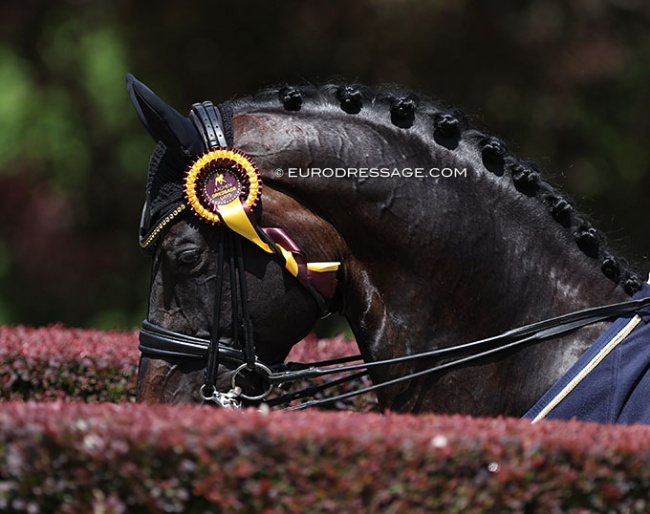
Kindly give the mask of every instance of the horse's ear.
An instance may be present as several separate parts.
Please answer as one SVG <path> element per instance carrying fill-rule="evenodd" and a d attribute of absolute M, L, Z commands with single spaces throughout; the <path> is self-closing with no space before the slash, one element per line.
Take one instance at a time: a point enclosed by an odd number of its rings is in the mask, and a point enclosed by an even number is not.
<path fill-rule="evenodd" d="M 169 148 L 180 147 L 184 152 L 194 153 L 192 147 L 197 144 L 198 133 L 191 121 L 162 100 L 145 85 L 129 73 L 126 77 L 129 95 L 140 120 L 155 141 L 161 141 Z"/>

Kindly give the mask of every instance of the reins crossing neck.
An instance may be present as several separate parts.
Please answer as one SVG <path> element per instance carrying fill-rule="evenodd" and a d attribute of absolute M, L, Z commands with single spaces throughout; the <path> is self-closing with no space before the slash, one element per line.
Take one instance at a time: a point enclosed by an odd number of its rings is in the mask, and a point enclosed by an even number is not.
<path fill-rule="evenodd" d="M 635 313 L 642 309 L 650 307 L 650 297 L 586 309 L 520 327 L 495 336 L 459 345 L 387 360 L 347 365 L 343 363 L 362 360 L 360 355 L 313 363 L 289 363 L 271 366 L 267 378 L 269 385 L 285 386 L 293 382 L 307 380 L 334 374 L 348 373 L 352 375 L 310 388 L 288 393 L 265 402 L 270 406 L 284 405 L 309 396 L 328 388 L 356 379 L 367 374 L 369 369 L 411 361 L 432 360 L 445 360 L 426 369 L 358 390 L 322 399 L 313 400 L 287 407 L 287 411 L 322 406 L 430 374 L 445 371 L 475 362 L 507 350 L 550 339 L 592 324 Z M 210 340 L 174 333 L 146 322 L 142 326 L 140 350 L 145 354 L 155 357 L 178 356 L 205 359 L 210 345 Z M 242 361 L 242 354 L 226 347 L 218 347 L 223 359 Z"/>

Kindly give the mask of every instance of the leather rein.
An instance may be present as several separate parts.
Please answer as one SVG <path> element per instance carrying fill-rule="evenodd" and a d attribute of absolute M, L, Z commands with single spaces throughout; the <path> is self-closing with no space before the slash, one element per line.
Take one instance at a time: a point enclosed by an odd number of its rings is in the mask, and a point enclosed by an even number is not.
<path fill-rule="evenodd" d="M 495 336 L 455 346 L 384 360 L 347 365 L 344 363 L 363 360 L 360 355 L 312 363 L 284 363 L 270 366 L 260 365 L 266 375 L 265 379 L 269 386 L 268 393 L 272 386 L 285 387 L 293 382 L 309 380 L 334 374 L 352 373 L 348 376 L 316 386 L 285 394 L 265 402 L 271 407 L 290 403 L 313 395 L 318 392 L 367 375 L 370 369 L 400 363 L 436 359 L 442 361 L 423 370 L 404 375 L 394 379 L 349 392 L 322 399 L 314 399 L 288 407 L 284 410 L 296 410 L 325 405 L 375 391 L 379 389 L 435 373 L 449 370 L 478 361 L 502 352 L 563 335 L 586 326 L 636 312 L 650 306 L 650 297 L 586 309 L 520 327 Z M 140 334 L 140 351 L 155 358 L 175 357 L 207 359 L 211 345 L 211 340 L 186 335 L 164 329 L 145 321 Z M 221 344 L 217 351 L 224 361 L 244 363 L 243 353 Z"/>
<path fill-rule="evenodd" d="M 267 365 L 257 358 L 253 338 L 253 329 L 248 308 L 248 296 L 241 244 L 242 235 L 270 253 L 304 285 L 324 312 L 328 307 L 327 297 L 334 293 L 332 286 L 323 286 L 321 271 L 331 271 L 331 263 L 305 263 L 301 253 L 286 234 L 262 229 L 255 223 L 245 229 L 225 223 L 234 230 L 221 229 L 218 237 L 216 282 L 212 331 L 210 339 L 191 336 L 161 327 L 145 320 L 141 326 L 139 348 L 143 355 L 155 358 L 185 358 L 207 360 L 205 382 L 199 390 L 203 400 L 228 408 L 240 408 L 243 402 L 263 402 L 270 407 L 286 405 L 285 410 L 297 410 L 329 404 L 434 373 L 451 370 L 503 352 L 562 335 L 585 326 L 635 312 L 650 305 L 650 297 L 582 310 L 520 327 L 495 336 L 463 344 L 385 360 L 366 362 L 358 355 L 310 363 L 286 363 Z M 295 403 L 325 390 L 366 376 L 372 368 L 424 360 L 433 362 L 431 366 L 390 380 L 338 395 Z M 220 111 L 210 102 L 194 105 L 190 115 L 208 150 L 227 147 Z M 227 253 L 233 318 L 232 323 L 233 330 L 232 339 L 221 339 L 219 324 L 226 254 Z M 245 394 L 237 383 L 238 375 L 249 371 L 260 376 L 264 386 L 263 392 L 255 395 Z M 341 374 L 347 375 L 316 385 L 270 397 L 275 388 L 286 390 L 292 383 Z M 221 392 L 217 390 L 218 369 L 221 362 L 234 366 L 229 392 Z M 142 240 L 149 244 L 172 220 L 166 218 Z M 239 349 L 232 347 L 232 341 L 239 341 Z M 175 217 L 184 207 L 177 207 Z"/>

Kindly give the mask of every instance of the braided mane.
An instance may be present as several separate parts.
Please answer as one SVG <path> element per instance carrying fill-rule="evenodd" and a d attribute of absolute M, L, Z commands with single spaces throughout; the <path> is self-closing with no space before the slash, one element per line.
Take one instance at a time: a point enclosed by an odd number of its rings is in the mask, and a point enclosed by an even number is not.
<path fill-rule="evenodd" d="M 575 244 L 584 254 L 600 263 L 600 268 L 604 275 L 616 284 L 620 284 L 629 296 L 641 289 L 643 282 L 625 259 L 615 255 L 608 249 L 605 236 L 600 231 L 596 230 L 585 216 L 577 212 L 572 201 L 567 195 L 543 180 L 539 168 L 532 162 L 519 159 L 508 151 L 504 142 L 496 137 L 485 134 L 471 127 L 467 116 L 461 110 L 440 108 L 429 99 L 411 91 L 392 88 L 377 91 L 359 84 L 347 85 L 328 84 L 321 86 L 284 86 L 263 90 L 253 96 L 237 100 L 232 103 L 234 111 L 251 108 L 283 108 L 287 111 L 299 112 L 306 103 L 336 106 L 346 113 L 352 115 L 359 114 L 364 109 L 389 110 L 391 123 L 397 128 L 407 130 L 415 124 L 416 116 L 429 120 L 431 143 L 440 145 L 452 151 L 458 147 L 461 141 L 471 143 L 480 153 L 485 168 L 497 177 L 511 181 L 519 193 L 538 200 L 554 220 L 572 234 Z"/>

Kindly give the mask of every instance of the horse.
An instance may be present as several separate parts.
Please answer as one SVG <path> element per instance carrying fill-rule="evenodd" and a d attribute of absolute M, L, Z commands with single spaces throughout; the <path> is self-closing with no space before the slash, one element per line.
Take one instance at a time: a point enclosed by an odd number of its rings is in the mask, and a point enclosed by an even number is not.
<path fill-rule="evenodd" d="M 502 140 L 473 128 L 467 116 L 405 89 L 375 90 L 362 85 L 282 86 L 215 106 L 210 102 L 196 103 L 186 117 L 129 74 L 127 87 L 138 116 L 157 144 L 150 161 L 140 245 L 154 257 L 148 315 L 141 334 L 141 359 L 138 377 L 138 401 L 149 402 L 216 403 L 225 406 L 258 404 L 267 397 L 270 382 L 290 351 L 325 313 L 338 313 L 347 319 L 377 395 L 380 409 L 406 413 L 432 412 L 478 416 L 526 416 L 552 389 L 566 386 L 568 374 L 617 323 L 635 321 L 632 334 L 646 326 L 648 286 L 625 259 L 610 249 L 603 234 L 575 208 L 570 198 L 544 180 L 537 166 L 510 153 Z M 610 407 L 604 418 L 590 412 L 554 415 L 617 422 L 648 421 L 648 408 Z M 625 400 L 648 393 L 647 362 L 630 381 L 642 385 Z M 566 392 L 550 406 L 538 408 L 537 418 L 550 417 L 567 401 Z M 224 203 L 215 201 L 225 176 Z M 477 344 L 489 351 L 471 356 Z M 237 212 L 224 212 L 225 201 Z"/>

